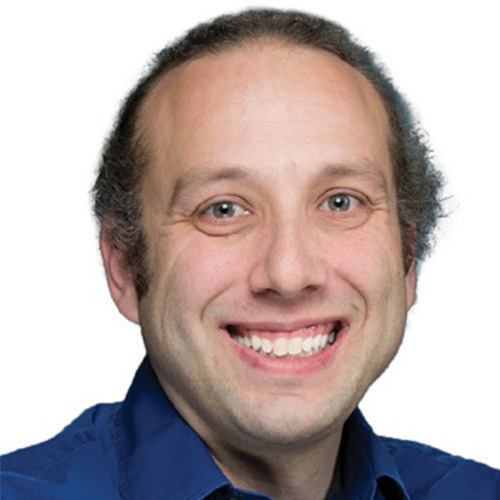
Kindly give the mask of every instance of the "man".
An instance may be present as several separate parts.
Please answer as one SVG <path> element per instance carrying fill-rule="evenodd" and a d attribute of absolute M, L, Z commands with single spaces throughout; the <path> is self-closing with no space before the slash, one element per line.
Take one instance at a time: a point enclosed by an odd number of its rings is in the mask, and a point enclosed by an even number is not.
<path fill-rule="evenodd" d="M 418 444 L 376 437 L 356 407 L 366 391 L 392 360 L 402 340 L 407 312 L 414 302 L 417 270 L 429 247 L 429 239 L 440 211 L 440 176 L 435 170 L 406 103 L 366 50 L 352 41 L 345 29 L 324 20 L 297 13 L 261 10 L 220 18 L 198 27 L 158 55 L 155 65 L 127 99 L 104 150 L 95 190 L 95 209 L 101 225 L 101 249 L 110 292 L 121 314 L 140 325 L 148 355 L 123 403 L 93 407 L 50 442 L 4 457 L 4 498 L 181 499 L 227 498 L 320 499 L 415 499 L 500 498 L 500 473 L 489 468 Z"/>

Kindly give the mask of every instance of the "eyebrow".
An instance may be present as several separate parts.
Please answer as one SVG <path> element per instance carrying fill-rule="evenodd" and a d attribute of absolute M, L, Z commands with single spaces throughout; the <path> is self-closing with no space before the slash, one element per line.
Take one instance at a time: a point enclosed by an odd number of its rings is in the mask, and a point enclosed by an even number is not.
<path fill-rule="evenodd" d="M 336 178 L 350 178 L 365 179 L 372 184 L 373 184 L 378 191 L 382 191 L 384 194 L 388 193 L 389 187 L 386 177 L 378 166 L 369 162 L 364 161 L 364 162 L 349 164 L 328 164 L 323 168 L 318 177 L 321 179 Z"/>
<path fill-rule="evenodd" d="M 225 181 L 247 181 L 255 177 L 254 173 L 242 167 L 235 167 L 229 166 L 215 169 L 199 170 L 187 173 L 178 179 L 174 187 L 172 196 L 169 205 L 169 212 L 176 205 L 191 191 L 214 184 Z"/>

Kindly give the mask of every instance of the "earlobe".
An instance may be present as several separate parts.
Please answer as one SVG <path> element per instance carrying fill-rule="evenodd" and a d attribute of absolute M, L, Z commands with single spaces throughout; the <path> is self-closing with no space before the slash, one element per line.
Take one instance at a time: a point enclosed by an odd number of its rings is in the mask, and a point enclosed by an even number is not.
<path fill-rule="evenodd" d="M 125 266 L 122 252 L 116 246 L 112 245 L 107 236 L 105 227 L 102 227 L 100 237 L 100 248 L 103 261 L 109 290 L 114 301 L 119 310 L 126 318 L 135 323 L 139 324 L 138 304 L 135 283 L 129 271 Z"/>

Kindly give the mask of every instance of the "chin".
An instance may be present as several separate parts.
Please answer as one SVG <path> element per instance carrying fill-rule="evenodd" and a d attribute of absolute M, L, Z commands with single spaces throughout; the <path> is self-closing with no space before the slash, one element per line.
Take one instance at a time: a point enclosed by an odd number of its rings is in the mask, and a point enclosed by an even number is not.
<path fill-rule="evenodd" d="M 263 448 L 264 450 L 285 448 L 289 449 L 303 448 L 335 435 L 341 430 L 344 422 L 352 410 L 343 408 L 342 405 L 309 405 L 305 402 L 289 397 L 276 397 L 273 402 L 262 404 L 253 410 L 242 411 L 240 415 L 235 416 L 239 430 L 238 434 L 243 437 L 247 447 Z"/>

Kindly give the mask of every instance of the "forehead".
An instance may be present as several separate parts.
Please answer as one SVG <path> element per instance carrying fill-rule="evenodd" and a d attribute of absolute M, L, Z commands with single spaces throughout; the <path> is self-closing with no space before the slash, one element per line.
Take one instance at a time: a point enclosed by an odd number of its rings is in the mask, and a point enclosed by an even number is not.
<path fill-rule="evenodd" d="M 163 176 L 173 177 L 190 169 L 215 162 L 230 166 L 247 161 L 257 166 L 288 170 L 309 163 L 376 163 L 385 166 L 387 176 L 392 177 L 388 147 L 389 126 L 386 112 L 379 95 L 363 75 L 334 55 L 321 50 L 263 40 L 188 61 L 165 76 L 151 92 L 143 108 L 141 126 L 153 159 L 153 170 L 160 169 Z"/>

